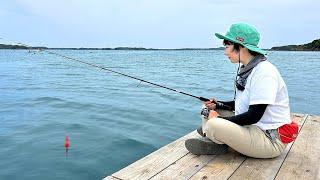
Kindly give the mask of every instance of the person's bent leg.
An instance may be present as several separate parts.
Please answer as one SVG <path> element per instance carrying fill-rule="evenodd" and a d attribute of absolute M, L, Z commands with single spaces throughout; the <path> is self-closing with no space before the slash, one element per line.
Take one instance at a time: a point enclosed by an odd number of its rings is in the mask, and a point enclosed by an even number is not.
<path fill-rule="evenodd" d="M 202 136 L 205 137 L 206 135 L 206 124 L 208 121 L 208 119 L 203 117 L 202 115 L 202 123 L 201 127 L 197 128 L 198 133 Z M 217 113 L 221 116 L 234 116 L 234 112 L 229 110 L 216 109 L 215 111 L 217 111 Z M 215 142 L 219 144 L 223 144 L 223 143 L 217 140 L 211 139 Z M 202 108 L 206 107 L 203 104 Z"/>
<path fill-rule="evenodd" d="M 206 127 L 206 134 L 208 138 L 215 142 L 218 141 L 227 144 L 228 146 L 242 154 L 252 157 L 259 158 L 272 158 L 280 155 L 286 146 L 277 138 L 274 143 L 270 140 L 260 128 L 254 125 L 245 126 L 241 126 L 224 119 L 220 118 L 212 118 L 206 122 L 205 129 Z"/>

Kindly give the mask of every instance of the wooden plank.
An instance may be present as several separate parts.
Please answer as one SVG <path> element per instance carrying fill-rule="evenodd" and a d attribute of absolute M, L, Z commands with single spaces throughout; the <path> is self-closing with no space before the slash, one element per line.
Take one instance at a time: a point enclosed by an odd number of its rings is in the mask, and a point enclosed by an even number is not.
<path fill-rule="evenodd" d="M 203 155 L 199 156 L 188 153 L 187 155 L 165 169 L 154 177 L 152 179 L 160 180 L 175 179 L 188 179 L 201 169 L 207 164 L 214 158 L 215 158 L 215 155 Z"/>
<path fill-rule="evenodd" d="M 107 176 L 109 177 L 106 177 L 102 180 L 122 180 L 117 178 L 116 178 L 112 176 Z"/>
<path fill-rule="evenodd" d="M 234 151 L 223 155 L 219 155 L 215 158 L 203 168 L 193 176 L 190 179 L 196 180 L 201 179 L 226 179 L 231 176 L 231 175 L 241 164 L 241 163 L 247 158 Z"/>
<path fill-rule="evenodd" d="M 315 116 L 309 115 L 298 137 L 294 143 L 287 157 L 281 167 L 276 177 L 276 179 L 319 179 L 319 173 L 320 166 L 319 168 L 320 156 L 320 130 L 319 132 L 320 126 L 320 116 Z"/>
<path fill-rule="evenodd" d="M 165 146 L 143 158 L 137 161 L 125 168 L 111 175 L 114 177 L 121 179 L 137 179 L 141 180 L 144 179 L 148 179 L 154 176 L 175 162 L 189 153 L 185 147 L 184 143 L 186 139 L 196 137 L 200 137 L 195 130 L 187 135 L 182 137 L 175 141 Z"/>
<path fill-rule="evenodd" d="M 244 162 L 234 173 L 229 179 L 233 180 L 238 179 L 240 180 L 245 179 L 274 179 L 280 167 L 288 153 L 293 143 L 289 143 L 283 153 L 279 157 L 272 159 L 262 159 L 250 158 L 248 157 Z M 307 117 L 307 115 L 304 116 L 300 114 L 297 114 L 293 115 L 293 120 L 297 122 L 299 124 L 300 130 L 302 125 L 305 121 Z"/>

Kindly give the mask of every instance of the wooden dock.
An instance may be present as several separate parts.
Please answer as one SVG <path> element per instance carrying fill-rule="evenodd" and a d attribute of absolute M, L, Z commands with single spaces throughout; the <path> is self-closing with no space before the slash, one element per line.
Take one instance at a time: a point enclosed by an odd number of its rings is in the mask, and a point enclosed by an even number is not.
<path fill-rule="evenodd" d="M 262 179 L 309 180 L 309 179 L 320 180 L 320 116 L 298 114 L 294 114 L 293 117 L 295 121 L 299 123 L 300 128 L 300 132 L 295 142 L 289 144 L 282 155 L 273 159 L 257 159 L 244 156 L 234 151 L 229 152 L 224 155 L 205 155 L 197 156 L 188 152 L 184 145 L 186 139 L 199 136 L 195 131 L 190 133 L 150 154 L 143 158 L 103 179 L 106 180 L 119 180 L 136 179 L 140 180 L 147 179 L 210 179 Z"/>

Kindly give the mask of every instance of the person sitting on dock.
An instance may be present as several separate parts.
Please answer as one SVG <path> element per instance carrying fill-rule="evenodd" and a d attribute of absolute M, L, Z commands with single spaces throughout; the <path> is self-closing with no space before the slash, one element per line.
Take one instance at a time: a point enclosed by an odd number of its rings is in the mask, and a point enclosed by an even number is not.
<path fill-rule="evenodd" d="M 225 36 L 215 32 L 215 36 L 222 40 L 225 47 L 224 54 L 229 58 L 232 63 L 238 63 L 243 65 L 238 70 L 235 82 L 235 95 L 233 101 L 225 102 L 212 100 L 204 103 L 204 110 L 208 110 L 208 116 L 204 117 L 202 127 L 198 128 L 198 133 L 204 137 L 185 140 L 185 145 L 189 152 L 197 155 L 222 154 L 227 153 L 228 147 L 244 155 L 256 158 L 271 158 L 279 156 L 285 149 L 287 142 L 283 142 L 278 133 L 278 128 L 291 123 L 290 113 L 289 100 L 286 84 L 275 66 L 268 61 L 266 57 L 266 52 L 257 46 L 260 39 L 260 35 L 254 26 L 244 23 L 236 23 L 231 26 Z M 231 110 L 226 113 L 226 109 Z"/>

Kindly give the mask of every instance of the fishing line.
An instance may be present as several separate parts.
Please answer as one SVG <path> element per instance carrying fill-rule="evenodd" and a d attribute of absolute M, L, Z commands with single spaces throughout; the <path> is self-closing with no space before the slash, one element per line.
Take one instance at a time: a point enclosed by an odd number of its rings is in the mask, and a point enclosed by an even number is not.
<path fill-rule="evenodd" d="M 89 66 L 104 70 L 120 75 L 143 82 L 149 84 L 162 88 L 179 93 L 190 97 L 196 98 L 204 102 L 209 101 L 210 101 L 216 104 L 218 103 L 217 101 L 208 99 L 203 97 L 193 95 L 189 93 L 184 92 L 168 87 L 158 84 L 152 82 L 136 77 L 117 71 L 110 69 L 106 67 L 101 66 L 91 63 L 85 61 L 72 57 L 61 54 L 42 48 L 37 48 L 21 43 L 16 43 L 16 44 L 24 46 L 30 49 L 37 49 L 37 50 L 45 52 L 49 54 L 64 58 L 65 59 L 81 63 L 81 64 L 85 64 Z M 3 39 L 2 37 L 1 39 Z"/>

